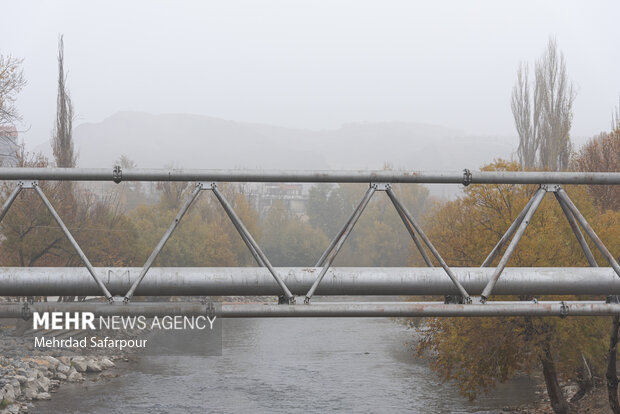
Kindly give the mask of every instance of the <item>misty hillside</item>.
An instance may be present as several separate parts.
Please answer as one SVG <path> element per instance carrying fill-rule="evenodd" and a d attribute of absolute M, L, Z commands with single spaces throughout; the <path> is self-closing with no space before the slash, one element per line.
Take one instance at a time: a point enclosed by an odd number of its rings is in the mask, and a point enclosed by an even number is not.
<path fill-rule="evenodd" d="M 287 128 L 258 124 L 230 121 L 211 117 L 185 114 L 169 114 L 157 115 L 133 112 L 120 112 L 98 123 L 87 123 L 77 126 L 74 132 L 80 167 L 110 167 L 120 155 L 126 155 L 137 163 L 139 167 L 162 167 L 170 165 L 191 168 L 260 168 L 305 169 L 380 169 L 387 162 L 397 168 L 421 170 L 459 170 L 465 168 L 476 169 L 498 157 L 510 157 L 516 143 L 510 141 L 467 135 L 461 131 L 425 124 L 390 122 L 345 124 L 340 129 L 317 131 Z M 35 149 L 51 155 L 49 146 Z"/>

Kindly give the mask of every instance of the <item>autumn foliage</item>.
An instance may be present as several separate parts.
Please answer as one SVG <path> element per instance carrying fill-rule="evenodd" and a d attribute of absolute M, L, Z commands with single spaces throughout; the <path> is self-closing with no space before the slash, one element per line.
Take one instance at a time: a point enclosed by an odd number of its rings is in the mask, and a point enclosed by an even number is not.
<path fill-rule="evenodd" d="M 428 320 L 428 325 L 421 331 L 422 339 L 418 347 L 419 352 L 429 352 L 433 367 L 445 380 L 456 380 L 462 393 L 471 398 L 514 376 L 517 372 L 527 373 L 539 367 L 546 356 L 550 356 L 561 379 L 578 379 L 583 375 L 584 363 L 599 375 L 603 372 L 605 351 L 607 346 L 609 321 L 605 318 L 540 318 L 507 317 L 503 318 L 437 318 Z M 466 187 L 464 195 L 455 200 L 438 206 L 427 218 L 428 235 L 451 266 L 479 266 L 536 190 L 535 186 L 487 185 Z M 547 194 L 532 220 L 508 265 L 517 267 L 572 266 L 589 266 L 559 206 L 552 194 Z M 620 212 L 608 211 L 601 213 L 584 187 L 568 187 L 566 191 L 606 245 L 616 257 L 620 254 Z M 517 164 L 499 160 L 483 169 L 517 171 Z M 607 265 L 593 244 L 589 244 L 599 264 Z M 573 297 L 562 297 L 567 300 L 585 299 Z M 532 299 L 511 297 L 506 300 Z"/>

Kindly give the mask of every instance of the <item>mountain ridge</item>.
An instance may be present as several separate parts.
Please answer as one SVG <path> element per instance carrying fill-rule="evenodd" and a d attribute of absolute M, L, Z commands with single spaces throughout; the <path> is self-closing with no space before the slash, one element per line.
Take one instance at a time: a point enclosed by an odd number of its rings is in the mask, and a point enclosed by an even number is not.
<path fill-rule="evenodd" d="M 195 114 L 154 114 L 132 111 L 120 111 L 100 121 L 80 124 L 74 130 L 75 146 L 79 153 L 79 167 L 110 167 L 122 154 L 134 160 L 139 167 L 158 168 L 171 165 L 192 168 L 257 168 L 280 169 L 381 169 L 386 162 L 395 168 L 438 170 L 443 169 L 453 170 L 465 168 L 476 169 L 496 158 L 510 158 L 515 146 L 508 139 L 467 135 L 463 131 L 430 124 L 403 122 L 353 122 L 344 124 L 336 129 L 313 130 L 237 121 Z M 51 156 L 49 143 L 38 146 L 35 150 Z"/>

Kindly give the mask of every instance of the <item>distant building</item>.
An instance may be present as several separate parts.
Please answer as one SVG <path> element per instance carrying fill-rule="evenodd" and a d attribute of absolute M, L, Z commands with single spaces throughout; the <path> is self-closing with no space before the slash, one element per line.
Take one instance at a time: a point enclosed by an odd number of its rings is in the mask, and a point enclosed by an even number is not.
<path fill-rule="evenodd" d="M 252 206 L 262 215 L 266 214 L 270 207 L 277 201 L 281 201 L 290 212 L 296 216 L 300 217 L 304 217 L 306 213 L 306 207 L 308 199 L 308 190 L 304 184 L 298 183 L 261 183 L 252 186 L 246 190 L 248 199 Z"/>
<path fill-rule="evenodd" d="M 0 126 L 0 166 L 6 167 L 8 166 L 12 167 L 17 165 L 17 154 L 19 146 L 17 142 L 18 136 L 17 129 L 13 126 Z"/>

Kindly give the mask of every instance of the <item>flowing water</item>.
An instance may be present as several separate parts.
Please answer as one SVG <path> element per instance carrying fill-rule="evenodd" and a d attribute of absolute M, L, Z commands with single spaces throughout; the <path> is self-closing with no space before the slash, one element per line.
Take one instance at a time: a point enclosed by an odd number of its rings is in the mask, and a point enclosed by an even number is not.
<path fill-rule="evenodd" d="M 458 395 L 454 384 L 442 384 L 428 366 L 428 362 L 413 355 L 411 342 L 416 337 L 413 330 L 386 318 L 294 318 L 290 319 L 228 319 L 223 321 L 223 357 L 150 357 L 140 360 L 121 376 L 112 380 L 65 385 L 54 395 L 51 401 L 39 402 L 31 412 L 87 413 L 202 413 L 206 412 L 229 413 L 256 412 L 264 413 L 341 412 L 369 412 L 392 413 L 410 412 L 433 413 L 498 413 L 504 406 L 513 406 L 534 401 L 535 383 L 527 378 L 515 380 L 472 402 Z"/>

